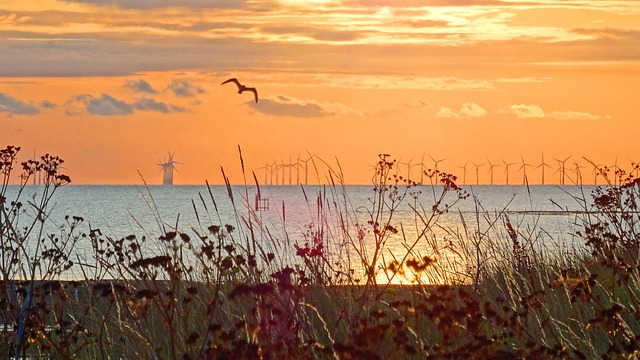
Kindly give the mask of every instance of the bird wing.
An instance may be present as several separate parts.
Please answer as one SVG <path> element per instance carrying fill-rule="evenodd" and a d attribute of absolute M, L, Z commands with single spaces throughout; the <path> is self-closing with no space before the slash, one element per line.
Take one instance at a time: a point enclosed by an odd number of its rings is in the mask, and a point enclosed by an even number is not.
<path fill-rule="evenodd" d="M 245 88 L 246 91 L 250 91 L 254 93 L 255 101 L 257 104 L 258 100 L 258 94 L 256 89 L 254 88 Z"/>
<path fill-rule="evenodd" d="M 237 79 L 235 78 L 231 78 L 221 83 L 221 85 L 223 85 L 227 83 L 231 82 L 235 83 L 238 88 L 242 87 L 241 86 L 241 85 Z"/>

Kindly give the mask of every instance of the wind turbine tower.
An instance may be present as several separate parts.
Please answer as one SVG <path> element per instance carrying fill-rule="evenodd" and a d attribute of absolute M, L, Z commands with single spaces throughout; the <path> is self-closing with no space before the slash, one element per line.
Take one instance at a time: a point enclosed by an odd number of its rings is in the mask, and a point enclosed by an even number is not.
<path fill-rule="evenodd" d="M 490 174 L 490 184 L 493 185 L 494 183 L 494 167 L 499 167 L 499 165 L 498 164 L 494 164 L 489 160 L 487 158 L 487 161 L 489 165 L 488 173 Z"/>
<path fill-rule="evenodd" d="M 163 182 L 161 183 L 164 185 L 173 185 L 174 180 L 173 173 L 176 169 L 175 165 L 180 163 L 173 160 L 174 153 L 168 153 L 168 160 L 158 164 L 161 168 Z"/>
<path fill-rule="evenodd" d="M 560 185 L 565 185 L 565 179 L 566 175 L 565 164 L 571 157 L 572 156 L 569 156 L 563 160 L 559 159 L 555 159 L 558 163 L 559 164 L 559 168 L 558 170 L 560 173 Z"/>
<path fill-rule="evenodd" d="M 509 167 L 510 165 L 514 165 L 516 163 L 508 163 L 502 159 L 503 162 L 505 166 L 506 186 L 507 185 L 509 185 Z"/>
<path fill-rule="evenodd" d="M 433 171 L 436 172 L 438 169 L 438 164 L 443 161 L 448 160 L 445 158 L 439 159 L 437 160 L 431 156 L 429 156 L 432 160 L 434 163 L 434 167 Z"/>
<path fill-rule="evenodd" d="M 523 174 L 523 185 L 527 184 L 528 180 L 527 179 L 526 168 L 528 167 L 532 167 L 532 165 L 525 162 L 523 156 L 521 156 L 522 164 L 519 169 L 520 170 L 522 170 Z"/>
<path fill-rule="evenodd" d="M 463 183 L 463 185 L 466 185 L 466 178 L 468 161 L 462 166 L 458 166 L 457 168 L 462 169 Z"/>
<path fill-rule="evenodd" d="M 421 159 L 421 162 L 418 164 L 416 165 L 420 167 L 420 185 L 423 185 L 424 183 L 424 177 L 426 165 L 424 163 L 424 158 L 426 154 L 424 152 Z"/>
<path fill-rule="evenodd" d="M 475 167 L 476 179 L 476 185 L 479 185 L 479 168 L 485 165 L 484 163 L 478 164 L 472 161 L 472 163 Z"/>
<path fill-rule="evenodd" d="M 413 160 L 413 156 L 408 162 L 404 163 L 399 163 L 402 165 L 407 165 L 407 175 L 406 179 L 408 180 L 412 179 L 411 178 L 412 167 L 415 166 L 412 162 Z"/>
<path fill-rule="evenodd" d="M 536 166 L 535 169 L 541 168 L 541 184 L 544 185 L 545 185 L 545 167 L 551 167 L 546 163 L 545 162 L 544 157 L 544 153 L 542 153 L 542 163 L 541 161 L 540 165 Z"/>

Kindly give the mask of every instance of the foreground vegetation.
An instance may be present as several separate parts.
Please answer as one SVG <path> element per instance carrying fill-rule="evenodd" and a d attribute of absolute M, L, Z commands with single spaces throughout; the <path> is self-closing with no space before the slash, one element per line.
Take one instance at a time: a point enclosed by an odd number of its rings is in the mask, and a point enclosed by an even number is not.
<path fill-rule="evenodd" d="M 638 212 L 640 181 L 623 171 L 600 170 L 605 177 L 616 177 L 614 184 L 598 187 L 589 199 L 575 199 L 596 208 L 577 219 L 584 246 L 573 252 L 541 252 L 534 245 L 543 229 L 519 229 L 506 212 L 490 213 L 478 208 L 475 224 L 465 223 L 461 229 L 438 229 L 438 219 L 459 201 L 472 201 L 450 174 L 427 170 L 432 186 L 418 187 L 411 180 L 393 175 L 396 163 L 382 154 L 374 172 L 372 196 L 364 218 L 358 216 L 337 183 L 307 203 L 317 219 L 297 235 L 264 224 L 248 204 L 248 197 L 237 199 L 229 186 L 229 195 L 236 206 L 236 224 L 215 223 L 217 205 L 212 194 L 202 194 L 193 211 L 207 213 L 211 223 L 184 230 L 158 220 L 165 229 L 155 237 L 135 235 L 113 239 L 71 213 L 55 231 L 48 230 L 50 202 L 58 188 L 72 181 L 60 171 L 63 160 L 49 155 L 20 164 L 19 189 L 15 198 L 6 198 L 20 148 L 10 146 L 0 151 L 0 236 L 2 280 L 0 284 L 0 358 L 65 358 L 96 359 L 151 358 L 164 359 L 249 358 L 281 359 L 288 358 L 480 358 L 634 358 L 640 354 L 640 316 Z M 44 186 L 39 198 L 25 199 L 24 190 L 33 176 L 44 176 Z M 398 224 L 394 211 L 408 201 L 415 214 L 413 224 Z M 414 195 L 421 187 L 433 192 L 430 204 L 418 204 Z M 77 254 L 77 244 L 90 244 L 91 254 Z M 414 282 L 410 285 L 398 285 L 400 279 Z M 329 179 L 340 179 L 339 174 L 329 174 Z"/>

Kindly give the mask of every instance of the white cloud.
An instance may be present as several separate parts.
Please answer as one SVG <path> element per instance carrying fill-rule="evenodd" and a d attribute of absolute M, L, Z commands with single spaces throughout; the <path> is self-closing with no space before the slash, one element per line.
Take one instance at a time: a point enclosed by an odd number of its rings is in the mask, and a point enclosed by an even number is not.
<path fill-rule="evenodd" d="M 567 111 L 555 111 L 546 113 L 539 105 L 532 105 L 516 104 L 511 106 L 510 107 L 510 112 L 515 114 L 519 118 L 523 119 L 544 118 L 562 120 L 599 120 L 601 116 L 585 112 Z"/>
<path fill-rule="evenodd" d="M 463 104 L 459 112 L 445 107 L 441 107 L 435 117 L 440 118 L 453 118 L 458 119 L 479 118 L 485 116 L 487 113 L 487 111 L 477 104 L 473 102 Z"/>
<path fill-rule="evenodd" d="M 595 115 L 590 113 L 570 111 L 556 111 L 548 114 L 548 116 L 556 119 L 563 120 L 598 120 L 601 118 L 599 115 Z"/>
<path fill-rule="evenodd" d="M 515 113 L 518 118 L 544 118 L 545 114 L 544 110 L 538 105 L 533 105 L 515 104 L 510 107 L 511 111 Z"/>

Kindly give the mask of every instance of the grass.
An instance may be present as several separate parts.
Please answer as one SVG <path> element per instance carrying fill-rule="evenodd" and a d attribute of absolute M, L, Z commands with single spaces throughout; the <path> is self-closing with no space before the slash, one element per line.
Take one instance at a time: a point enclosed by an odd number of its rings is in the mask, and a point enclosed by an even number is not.
<path fill-rule="evenodd" d="M 19 147 L 0 149 L 0 244 L 2 248 L 0 294 L 0 356 L 4 358 L 116 359 L 293 358 L 388 359 L 411 358 L 634 358 L 640 354 L 639 228 L 637 211 L 640 181 L 622 170 L 614 174 L 616 182 L 596 188 L 591 199 L 576 199 L 580 205 L 594 203 L 597 210 L 580 214 L 578 235 L 585 245 L 572 251 L 544 251 L 543 245 L 550 235 L 535 226 L 523 228 L 509 217 L 508 209 L 489 213 L 477 203 L 474 221 L 461 217 L 460 229 L 440 228 L 439 219 L 459 201 L 473 201 L 456 183 L 456 176 L 431 170 L 424 174 L 431 182 L 429 202 L 421 204 L 414 195 L 419 189 L 412 180 L 393 175 L 396 165 L 389 155 L 381 155 L 372 180 L 372 194 L 366 210 L 354 208 L 341 184 L 341 175 L 330 171 L 326 179 L 332 184 L 314 195 L 302 190 L 314 220 L 298 234 L 287 233 L 284 214 L 281 225 L 263 223 L 250 204 L 248 192 L 238 199 L 227 181 L 228 195 L 234 204 L 236 224 L 219 223 L 216 200 L 210 191 L 192 202 L 194 211 L 211 220 L 188 230 L 166 224 L 158 215 L 159 233 L 113 238 L 96 229 L 86 229 L 83 218 L 67 217 L 64 233 L 47 234 L 48 205 L 57 189 L 71 180 L 59 172 L 63 160 L 49 155 L 21 164 L 20 190 L 33 175 L 45 175 L 44 196 L 23 201 L 22 189 L 14 200 L 6 198 Z M 91 258 L 75 257 L 73 249 L 78 240 L 91 243 Z M 414 213 L 413 223 L 398 222 L 397 209 L 408 204 Z M 69 272 L 80 274 L 75 281 L 62 281 Z M 398 279 L 412 282 L 398 286 Z"/>

